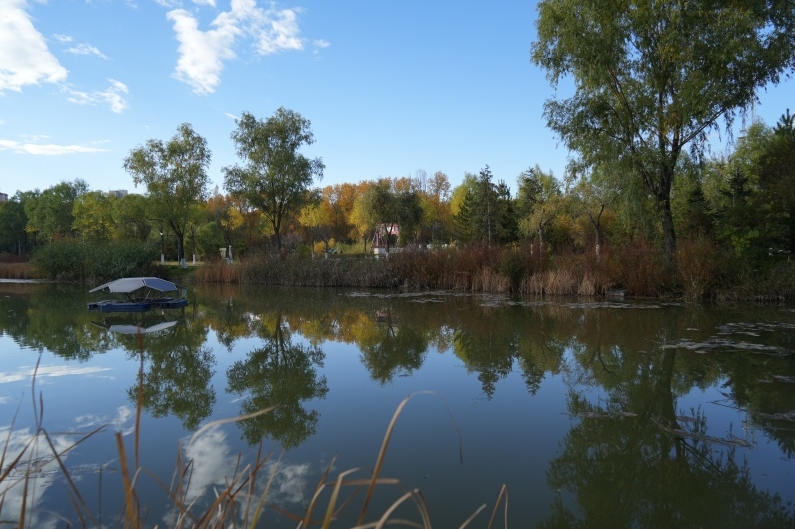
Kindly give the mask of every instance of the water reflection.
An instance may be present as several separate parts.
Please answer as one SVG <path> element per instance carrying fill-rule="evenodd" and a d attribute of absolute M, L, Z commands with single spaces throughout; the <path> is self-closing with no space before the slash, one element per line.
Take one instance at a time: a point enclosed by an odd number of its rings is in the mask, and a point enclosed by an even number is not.
<path fill-rule="evenodd" d="M 401 322 L 398 314 L 391 306 L 387 305 L 382 307 L 375 312 L 375 322 L 369 322 L 370 331 L 363 330 L 358 343 L 362 356 L 362 361 L 370 373 L 373 380 L 383 384 L 391 382 L 397 373 L 408 375 L 421 367 L 428 347 L 428 338 L 408 322 Z"/>
<path fill-rule="evenodd" d="M 241 403 L 241 416 L 272 406 L 277 406 L 273 411 L 238 423 L 250 445 L 257 444 L 264 437 L 276 440 L 285 449 L 295 448 L 314 433 L 319 414 L 316 410 L 309 411 L 302 405 L 303 401 L 326 397 L 328 390 L 325 377 L 318 374 L 317 368 L 322 368 L 325 355 L 319 346 L 293 343 L 289 328 L 283 320 L 281 310 L 262 320 L 259 335 L 264 341 L 263 345 L 248 353 L 246 359 L 234 362 L 227 372 L 228 384 L 227 391 L 244 397 Z"/>
<path fill-rule="evenodd" d="M 146 341 L 144 352 L 144 371 L 140 390 L 143 407 L 155 417 L 173 415 L 179 418 L 187 430 L 196 429 L 203 420 L 210 416 L 216 400 L 215 390 L 211 382 L 216 362 L 213 352 L 206 343 L 207 329 L 202 325 L 184 318 L 178 324 L 153 338 Z M 135 385 L 128 390 L 129 399 L 135 404 L 139 395 L 139 387 Z M 134 353 L 135 349 L 127 343 L 125 348 Z"/>
<path fill-rule="evenodd" d="M 578 419 L 564 439 L 562 452 L 550 463 L 547 473 L 549 487 L 570 494 L 577 500 L 568 506 L 560 495 L 550 508 L 551 515 L 539 526 L 544 528 L 582 526 L 587 527 L 788 527 L 795 522 L 791 510 L 779 495 L 757 490 L 752 483 L 748 464 L 736 455 L 737 448 L 751 446 L 728 431 L 723 439 L 708 435 L 707 416 L 701 409 L 691 410 L 690 415 L 677 415 L 675 369 L 677 353 L 669 350 L 660 354 L 643 356 L 614 354 L 613 359 L 621 355 L 627 360 L 617 364 L 633 364 L 639 375 L 628 381 L 614 385 L 606 400 L 597 403 L 572 388 L 567 398 L 568 412 Z"/>
<path fill-rule="evenodd" d="M 107 369 L 90 363 L 95 357 L 119 350 L 136 366 L 143 357 L 142 383 L 128 386 L 123 407 L 129 416 L 140 396 L 144 410 L 157 418 L 175 417 L 188 432 L 212 418 L 217 405 L 216 387 L 235 397 L 233 413 L 248 414 L 276 404 L 275 411 L 236 424 L 247 444 L 256 445 L 266 437 L 288 450 L 300 450 L 322 429 L 321 414 L 344 388 L 327 379 L 328 354 L 338 345 L 348 345 L 363 374 L 361 403 L 421 376 L 441 358 L 446 370 L 429 383 L 443 384 L 457 366 L 468 375 L 460 383 L 473 382 L 502 420 L 513 421 L 520 415 L 519 398 L 529 398 L 536 407 L 550 406 L 572 418 L 565 431 L 548 441 L 560 448 L 545 461 L 547 488 L 557 495 L 538 520 L 538 527 L 792 526 L 792 509 L 777 494 L 793 496 L 791 487 L 760 488 L 754 462 L 781 474 L 772 483 L 788 482 L 795 452 L 795 312 L 774 307 L 686 307 L 676 304 L 556 303 L 434 292 L 408 295 L 373 292 L 239 288 L 220 285 L 198 285 L 188 314 L 129 322 L 108 319 L 92 322 L 80 295 L 64 287 L 36 287 L 27 292 L 5 292 L 0 301 L 0 326 L 20 348 L 49 351 L 65 363 L 40 367 L 39 377 Z M 234 436 L 221 429 L 209 429 L 203 438 L 185 447 L 185 456 L 195 462 L 191 501 L 207 494 L 234 470 Z M 281 502 L 302 502 L 312 495 L 305 490 L 314 466 L 303 462 L 282 462 Z M 32 375 L 29 367 L 4 365 L 0 385 L 24 381 Z M 508 468 L 521 458 L 504 438 L 497 463 L 489 467 Z M 477 437 L 473 443 L 493 452 L 492 439 Z M 94 424 L 99 416 L 82 414 L 75 424 Z M 349 424 L 357 422 L 335 409 L 333 420 Z M 561 387 L 559 404 L 543 391 Z M 774 451 L 759 447 L 771 439 Z M 469 404 L 458 407 L 458 414 L 467 414 Z"/>

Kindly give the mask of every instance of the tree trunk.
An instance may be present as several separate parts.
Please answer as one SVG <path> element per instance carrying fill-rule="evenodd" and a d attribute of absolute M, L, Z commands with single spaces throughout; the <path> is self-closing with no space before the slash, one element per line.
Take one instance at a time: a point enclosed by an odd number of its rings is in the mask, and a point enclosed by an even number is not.
<path fill-rule="evenodd" d="M 180 232 L 178 236 L 178 262 L 182 268 L 186 268 L 185 257 L 184 238 L 185 236 L 183 232 Z"/>
<path fill-rule="evenodd" d="M 676 248 L 676 243 L 674 223 L 670 206 L 670 195 L 663 200 L 661 207 L 663 218 L 662 223 L 665 247 L 665 261 L 666 267 L 671 268 L 674 266 L 674 259 Z"/>
<path fill-rule="evenodd" d="M 596 259 L 598 263 L 600 261 L 601 253 L 601 242 L 602 238 L 601 233 L 601 217 L 605 209 L 605 205 L 601 205 L 601 208 L 599 213 L 595 218 L 590 211 L 587 212 L 590 222 L 591 222 L 595 232 L 595 249 Z"/>
<path fill-rule="evenodd" d="M 272 224 L 273 225 L 277 248 L 277 254 L 281 254 L 281 248 L 280 227 L 280 223 L 273 219 Z"/>

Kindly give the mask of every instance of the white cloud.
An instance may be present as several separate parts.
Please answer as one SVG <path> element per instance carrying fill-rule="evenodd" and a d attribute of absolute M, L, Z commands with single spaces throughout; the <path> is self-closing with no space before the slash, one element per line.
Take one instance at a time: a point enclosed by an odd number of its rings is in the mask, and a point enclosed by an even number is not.
<path fill-rule="evenodd" d="M 278 10 L 271 8 L 266 10 L 256 7 L 255 0 L 232 0 L 233 13 L 245 16 L 244 20 L 248 21 L 247 31 L 254 40 L 257 51 L 262 55 L 274 54 L 284 50 L 303 50 L 303 43 L 299 36 L 300 32 L 297 22 L 297 16 L 301 11 L 297 9 L 288 9 Z"/>
<path fill-rule="evenodd" d="M 198 5 L 202 5 L 207 6 L 216 7 L 216 3 L 215 0 L 193 0 L 194 3 Z"/>
<path fill-rule="evenodd" d="M 235 21 L 224 12 L 211 23 L 215 28 L 205 32 L 198 29 L 198 22 L 187 10 L 179 9 L 167 12 L 167 18 L 173 21 L 177 39 L 180 43 L 179 48 L 180 57 L 178 61 L 174 77 L 194 87 L 194 92 L 201 94 L 212 93 L 220 82 L 220 74 L 223 69 L 223 59 L 231 59 L 235 57 L 232 47 L 236 36 L 240 33 L 240 29 L 235 26 Z"/>
<path fill-rule="evenodd" d="M 114 113 L 120 113 L 124 111 L 128 105 L 124 95 L 128 93 L 128 88 L 124 83 L 109 78 L 110 85 L 105 91 L 97 91 L 89 93 L 72 90 L 69 90 L 69 94 L 68 101 L 78 104 L 85 105 L 93 105 L 99 103 L 108 103 Z"/>
<path fill-rule="evenodd" d="M 257 6 L 256 0 L 232 0 L 230 11 L 220 13 L 211 23 L 212 29 L 205 31 L 200 30 L 197 18 L 185 9 L 175 9 L 167 13 L 167 18 L 173 22 L 180 53 L 174 77 L 192 86 L 195 92 L 201 94 L 213 93 L 220 82 L 220 75 L 223 70 L 225 61 L 236 57 L 234 47 L 238 38 L 247 37 L 253 41 L 255 50 L 261 55 L 269 55 L 285 50 L 303 50 L 303 45 L 297 20 L 300 9 L 288 9 L 278 10 L 274 8 L 263 9 Z M 199 4 L 215 6 L 214 0 L 193 0 Z"/>
<path fill-rule="evenodd" d="M 94 46 L 85 43 L 81 43 L 76 46 L 71 47 L 66 50 L 69 53 L 80 55 L 94 55 L 103 59 L 109 59 L 99 49 Z"/>
<path fill-rule="evenodd" d="M 63 81 L 67 78 L 68 72 L 49 51 L 44 38 L 34 27 L 28 14 L 25 10 L 27 5 L 25 0 L 3 0 L 2 16 L 0 16 L 0 94 L 5 90 L 20 91 L 26 85 L 37 85 L 42 82 L 55 83 Z"/>
<path fill-rule="evenodd" d="M 0 151 L 7 150 L 20 154 L 25 154 L 51 156 L 81 153 L 91 153 L 104 152 L 105 149 L 94 148 L 77 145 L 66 145 L 23 143 L 12 140 L 4 140 L 0 139 Z M 0 383 L 18 380 L 27 380 L 32 374 L 32 372 L 23 374 L 10 374 L 0 373 Z M 84 374 L 82 373 L 72 372 L 62 374 Z M 41 369 L 36 376 L 42 376 Z M 18 377 L 25 375 L 25 378 Z"/>
<path fill-rule="evenodd" d="M 68 35 L 60 34 L 54 34 L 53 37 L 58 41 L 62 43 L 68 43 L 73 41 L 72 37 Z"/>

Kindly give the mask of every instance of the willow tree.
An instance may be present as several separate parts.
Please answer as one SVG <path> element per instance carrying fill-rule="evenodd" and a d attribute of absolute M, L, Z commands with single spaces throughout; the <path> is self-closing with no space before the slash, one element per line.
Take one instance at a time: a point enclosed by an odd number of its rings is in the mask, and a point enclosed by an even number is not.
<path fill-rule="evenodd" d="M 322 179 L 324 166 L 320 158 L 309 159 L 298 151 L 302 146 L 314 144 L 314 137 L 311 131 L 311 123 L 297 112 L 281 107 L 271 117 L 264 121 L 257 119 L 246 111 L 237 122 L 237 129 L 231 134 L 238 156 L 246 160 L 246 166 L 224 167 L 224 186 L 232 195 L 244 198 L 261 212 L 271 223 L 275 234 L 277 250 L 281 249 L 281 233 L 282 221 L 288 213 L 297 213 L 310 196 L 307 192 L 316 179 Z"/>
<path fill-rule="evenodd" d="M 136 186 L 143 184 L 147 190 L 148 206 L 152 220 L 166 224 L 177 238 L 178 246 L 178 259 L 184 268 L 184 240 L 188 223 L 195 214 L 199 205 L 208 197 L 208 178 L 207 169 L 211 161 L 211 153 L 204 138 L 193 131 L 190 124 L 184 123 L 179 126 L 176 134 L 167 142 L 155 139 L 148 140 L 145 145 L 134 148 L 124 160 L 123 167 L 131 175 Z"/>
<path fill-rule="evenodd" d="M 739 111 L 755 100 L 757 90 L 778 80 L 795 67 L 795 4 L 790 0 L 735 0 L 729 3 L 712 0 L 541 0 L 537 22 L 538 40 L 532 44 L 532 61 L 546 70 L 549 82 L 556 88 L 562 78 L 574 80 L 574 94 L 569 98 L 552 98 L 543 104 L 547 124 L 586 165 L 618 160 L 626 177 L 639 178 L 654 199 L 661 218 L 667 256 L 670 262 L 676 243 L 670 198 L 677 160 L 685 148 L 697 155 L 705 150 L 709 133 L 723 120 L 728 128 Z"/>

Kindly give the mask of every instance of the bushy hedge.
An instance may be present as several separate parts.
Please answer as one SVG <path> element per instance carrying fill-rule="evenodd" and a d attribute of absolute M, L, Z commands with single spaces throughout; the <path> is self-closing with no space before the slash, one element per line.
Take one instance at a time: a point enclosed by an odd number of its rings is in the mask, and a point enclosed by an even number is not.
<path fill-rule="evenodd" d="M 36 251 L 31 261 L 37 272 L 37 276 L 44 279 L 67 281 L 103 281 L 133 276 L 156 275 L 154 263 L 159 255 L 158 242 L 145 243 L 133 240 L 113 241 L 91 241 L 66 239 L 54 241 Z"/>

